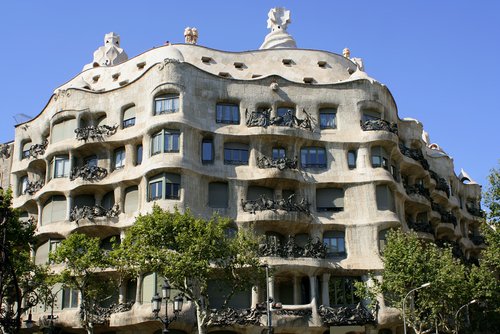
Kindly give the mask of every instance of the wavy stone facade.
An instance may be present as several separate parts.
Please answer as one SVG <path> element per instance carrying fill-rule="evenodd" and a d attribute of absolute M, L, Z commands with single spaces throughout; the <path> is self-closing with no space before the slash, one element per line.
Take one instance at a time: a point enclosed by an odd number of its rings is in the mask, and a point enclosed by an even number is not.
<path fill-rule="evenodd" d="M 324 51 L 296 49 L 267 49 L 238 53 L 219 51 L 187 43 L 155 48 L 115 66 L 89 68 L 55 91 L 43 111 L 35 119 L 17 127 L 11 158 L 2 157 L 3 162 L 12 160 L 11 181 L 15 195 L 14 206 L 36 220 L 39 241 L 34 254 L 36 263 L 45 263 L 49 252 L 62 239 L 76 231 L 100 237 L 105 248 L 112 236 L 121 236 L 137 214 L 150 212 L 154 202 L 165 208 L 190 209 L 196 214 L 208 217 L 215 211 L 232 219 L 238 228 L 251 227 L 266 237 L 261 249 L 262 260 L 274 269 L 270 285 L 271 295 L 284 306 L 272 318 L 277 333 L 341 333 L 349 331 L 376 333 L 399 333 L 401 329 L 398 313 L 380 301 L 378 313 L 369 315 L 352 293 L 352 282 L 367 279 L 366 272 L 383 270 L 380 254 L 386 231 L 391 228 L 414 229 L 424 238 L 455 244 L 464 260 L 475 261 L 483 245 L 478 236 L 480 186 L 454 175 L 453 161 L 444 152 L 424 141 L 422 124 L 415 120 L 398 118 L 396 103 L 387 87 L 370 78 L 349 58 Z M 113 302 L 131 305 L 107 313 L 101 332 L 131 333 L 152 332 L 161 328 L 150 311 L 150 300 L 161 280 L 152 273 L 131 281 L 116 293 Z M 254 308 L 265 300 L 265 286 L 236 297 L 230 306 L 234 309 L 213 318 L 211 331 L 227 330 L 237 333 L 260 333 L 267 319 Z M 69 291 L 60 291 L 55 311 L 57 327 L 78 329 L 78 295 Z M 180 317 L 171 327 L 183 333 L 194 333 L 194 308 L 186 302 Z M 46 319 L 51 310 L 38 307 L 33 319 Z"/>

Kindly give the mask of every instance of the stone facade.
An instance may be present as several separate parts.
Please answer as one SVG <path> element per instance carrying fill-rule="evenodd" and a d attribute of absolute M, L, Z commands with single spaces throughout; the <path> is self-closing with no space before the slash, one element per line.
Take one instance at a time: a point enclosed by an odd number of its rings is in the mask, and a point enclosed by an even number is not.
<path fill-rule="evenodd" d="M 417 120 L 399 118 L 395 102 L 388 88 L 369 77 L 359 65 L 347 57 L 329 52 L 292 48 L 288 45 L 247 52 L 225 52 L 189 43 L 155 48 L 116 65 L 90 67 L 56 90 L 41 113 L 29 122 L 17 126 L 14 142 L 9 144 L 11 157 L 1 156 L 2 186 L 9 185 L 8 174 L 15 194 L 14 206 L 36 220 L 39 240 L 34 256 L 36 263 L 45 263 L 48 252 L 74 230 L 103 238 L 103 245 L 113 236 L 120 237 L 138 214 L 150 212 L 154 202 L 165 208 L 190 209 L 196 214 L 208 217 L 215 211 L 232 219 L 238 228 L 252 226 L 258 233 L 266 236 L 261 259 L 274 269 L 269 293 L 284 306 L 272 319 L 281 333 L 325 333 L 331 325 L 337 334 L 348 326 L 374 333 L 383 328 L 396 332 L 401 329 L 397 312 L 381 303 L 378 312 L 370 315 L 352 294 L 352 282 L 367 279 L 367 271 L 383 270 L 380 254 L 386 231 L 391 228 L 414 229 L 426 238 L 456 243 L 465 259 L 474 261 L 483 245 L 475 241 L 481 213 L 479 209 L 480 186 L 471 182 L 465 184 L 455 176 L 452 158 L 422 139 L 423 127 Z M 153 321 L 149 303 L 159 280 L 155 275 L 145 275 L 129 282 L 116 293 L 115 303 L 129 302 L 132 306 L 107 315 L 108 327 L 101 330 L 120 333 L 152 332 L 160 328 L 160 323 Z M 240 333 L 260 333 L 265 323 L 265 314 L 260 314 L 257 305 L 265 301 L 265 287 L 259 287 L 233 300 L 232 310 L 225 310 L 212 323 L 212 330 L 225 329 Z M 55 311 L 57 327 L 78 328 L 77 296 L 61 292 Z M 189 333 L 195 331 L 193 309 L 189 302 L 184 305 L 181 317 L 171 327 Z M 51 312 L 40 306 L 33 315 L 35 319 L 46 317 Z M 38 186 L 26 192 L 27 181 Z"/>

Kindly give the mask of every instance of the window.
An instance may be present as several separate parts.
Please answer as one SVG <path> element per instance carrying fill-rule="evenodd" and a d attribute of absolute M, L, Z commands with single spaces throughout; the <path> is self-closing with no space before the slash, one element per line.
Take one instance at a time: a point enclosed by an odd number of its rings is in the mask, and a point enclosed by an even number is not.
<path fill-rule="evenodd" d="M 372 167 L 376 168 L 381 167 L 382 167 L 387 170 L 389 170 L 389 165 L 388 156 L 384 148 L 379 146 L 376 146 L 371 148 L 371 157 Z"/>
<path fill-rule="evenodd" d="M 131 186 L 125 189 L 125 190 L 124 213 L 132 213 L 138 210 L 138 199 L 139 197 L 138 186 Z"/>
<path fill-rule="evenodd" d="M 224 163 L 231 165 L 248 165 L 249 154 L 248 149 L 248 145 L 239 143 L 226 143 L 224 146 Z"/>
<path fill-rule="evenodd" d="M 381 115 L 378 111 L 374 110 L 365 110 L 363 113 L 362 121 L 364 122 L 368 121 L 377 120 L 381 119 Z"/>
<path fill-rule="evenodd" d="M 28 159 L 30 156 L 30 150 L 32 143 L 31 141 L 28 141 L 24 143 L 22 147 L 21 160 L 24 159 Z"/>
<path fill-rule="evenodd" d="M 119 148 L 114 151 L 114 169 L 120 169 L 124 167 L 125 165 L 125 148 Z"/>
<path fill-rule="evenodd" d="M 347 160 L 348 168 L 351 169 L 355 169 L 356 167 L 357 154 L 356 150 L 349 150 L 347 153 Z"/>
<path fill-rule="evenodd" d="M 360 302 L 360 298 L 355 295 L 355 282 L 361 281 L 361 279 L 357 277 L 331 277 L 330 279 L 329 286 L 330 306 L 338 306 L 355 305 Z"/>
<path fill-rule="evenodd" d="M 216 122 L 218 123 L 233 124 L 239 124 L 240 122 L 240 117 L 239 106 L 235 104 L 224 104 L 220 103 L 216 105 Z"/>
<path fill-rule="evenodd" d="M 326 153 L 324 148 L 318 147 L 305 147 L 301 149 L 301 166 L 304 168 L 326 168 Z"/>
<path fill-rule="evenodd" d="M 123 115 L 123 119 L 122 128 L 127 128 L 135 125 L 136 115 L 135 106 L 132 106 L 124 110 Z"/>
<path fill-rule="evenodd" d="M 72 118 L 74 119 L 68 119 L 66 120 L 53 125 L 51 135 L 51 142 L 54 143 L 67 139 L 74 138 L 75 134 L 74 130 L 76 129 L 77 125 L 76 119 Z"/>
<path fill-rule="evenodd" d="M 278 117 L 284 117 L 288 114 L 289 117 L 295 115 L 295 109 L 292 107 L 280 107 L 278 108 L 276 113 Z"/>
<path fill-rule="evenodd" d="M 379 231 L 378 235 L 379 247 L 379 252 L 382 254 L 385 249 L 387 241 L 387 235 L 390 230 L 391 229 L 387 229 Z"/>
<path fill-rule="evenodd" d="M 284 148 L 273 148 L 272 151 L 272 159 L 275 160 L 279 159 L 286 158 L 286 152 Z"/>
<path fill-rule="evenodd" d="M 62 308 L 74 308 L 78 307 L 78 294 L 79 296 L 78 290 L 70 288 L 64 288 L 63 291 L 63 295 Z"/>
<path fill-rule="evenodd" d="M 224 182 L 213 182 L 209 184 L 208 201 L 209 207 L 214 208 L 228 208 L 228 184 Z"/>
<path fill-rule="evenodd" d="M 98 160 L 96 156 L 94 155 L 86 157 L 85 157 L 83 161 L 84 165 L 91 167 L 97 167 L 98 163 Z"/>
<path fill-rule="evenodd" d="M 136 159 L 135 164 L 136 166 L 141 164 L 142 163 L 143 155 L 143 147 L 141 144 L 136 146 Z"/>
<path fill-rule="evenodd" d="M 399 172 L 398 168 L 394 165 L 391 165 L 391 173 L 393 177 L 396 182 L 399 182 L 400 178 L 399 180 Z"/>
<path fill-rule="evenodd" d="M 25 194 L 27 189 L 28 183 L 28 177 L 27 175 L 20 177 L 19 186 L 19 195 L 21 195 Z"/>
<path fill-rule="evenodd" d="M 389 210 L 394 212 L 395 211 L 395 207 L 393 195 L 392 190 L 386 185 L 377 185 L 376 188 L 376 193 L 377 209 L 380 210 Z"/>
<path fill-rule="evenodd" d="M 101 206 L 106 209 L 108 210 L 112 209 L 115 203 L 114 192 L 115 191 L 110 191 L 104 195 L 101 202 Z"/>
<path fill-rule="evenodd" d="M 213 140 L 211 139 L 203 139 L 202 144 L 202 153 L 201 155 L 202 163 L 206 164 L 211 163 L 213 163 L 214 159 L 214 147 Z"/>
<path fill-rule="evenodd" d="M 55 195 L 46 201 L 43 207 L 42 212 L 42 219 L 41 224 L 44 225 L 60 221 L 64 221 L 66 218 L 66 214 L 67 210 L 66 205 L 66 197 L 59 195 Z"/>
<path fill-rule="evenodd" d="M 320 109 L 320 115 L 319 113 L 320 119 L 320 129 L 332 129 L 336 128 L 336 109 L 332 108 L 327 108 L 329 109 L 324 108 L 326 109 Z"/>
<path fill-rule="evenodd" d="M 70 162 L 68 156 L 56 156 L 52 161 L 51 165 L 52 167 L 53 173 L 53 177 L 56 178 L 62 178 L 67 177 L 69 176 L 70 166 Z"/>
<path fill-rule="evenodd" d="M 40 265 L 41 265 L 49 263 L 49 254 L 57 249 L 61 241 L 60 239 L 50 239 L 44 243 L 37 248 L 35 254 L 35 264 Z"/>
<path fill-rule="evenodd" d="M 175 94 L 166 94 L 168 95 L 163 95 L 155 97 L 154 101 L 155 115 L 158 115 L 166 113 L 174 113 L 178 111 L 179 109 L 179 96 Z"/>
<path fill-rule="evenodd" d="M 160 199 L 180 199 L 180 189 L 181 177 L 179 174 L 165 173 L 150 180 L 148 186 L 148 201 Z"/>
<path fill-rule="evenodd" d="M 157 133 L 152 136 L 151 151 L 151 155 L 162 153 L 172 153 L 179 152 L 180 135 L 179 131 L 175 130 L 169 130 L 165 129 Z"/>
<path fill-rule="evenodd" d="M 344 256 L 346 255 L 345 244 L 345 231 L 326 231 L 323 235 L 323 242 L 327 249 L 327 257 L 333 257 Z"/>
<path fill-rule="evenodd" d="M 316 190 L 316 209 L 318 212 L 327 211 L 339 212 L 344 210 L 344 190 L 341 188 L 320 188 Z"/>
<path fill-rule="evenodd" d="M 266 187 L 256 186 L 249 186 L 247 189 L 247 200 L 259 200 L 260 198 L 273 199 L 274 197 L 274 189 Z"/>

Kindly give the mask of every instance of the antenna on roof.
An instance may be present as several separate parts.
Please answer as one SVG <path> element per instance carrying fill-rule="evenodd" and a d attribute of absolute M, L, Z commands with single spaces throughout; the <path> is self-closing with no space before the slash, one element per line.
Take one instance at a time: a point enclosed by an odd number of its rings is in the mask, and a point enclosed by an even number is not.
<path fill-rule="evenodd" d="M 19 114 L 15 114 L 13 117 L 17 125 L 18 124 L 23 123 L 32 119 L 32 117 L 26 114 L 22 113 L 17 113 Z"/>

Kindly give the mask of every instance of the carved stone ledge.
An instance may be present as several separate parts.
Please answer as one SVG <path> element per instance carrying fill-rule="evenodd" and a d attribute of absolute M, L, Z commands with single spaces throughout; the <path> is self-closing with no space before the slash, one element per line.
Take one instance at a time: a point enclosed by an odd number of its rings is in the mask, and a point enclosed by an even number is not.
<path fill-rule="evenodd" d="M 80 207 L 76 206 L 71 210 L 70 215 L 70 221 L 75 221 L 77 222 L 82 219 L 87 219 L 92 221 L 96 218 L 101 217 L 106 217 L 110 218 L 117 217 L 120 212 L 119 205 L 115 204 L 112 208 L 108 210 L 99 205 L 91 206 L 86 206 Z"/>
<path fill-rule="evenodd" d="M 344 306 L 332 308 L 333 307 L 327 307 L 323 305 L 320 306 L 318 312 L 325 326 L 331 326 L 361 325 L 371 324 L 375 324 L 375 319 L 372 313 L 360 304 L 354 306 Z"/>
<path fill-rule="evenodd" d="M 32 144 L 29 150 L 30 157 L 35 158 L 37 158 L 45 153 L 45 151 L 48 145 L 48 140 L 46 139 L 40 144 Z"/>
<path fill-rule="evenodd" d="M 112 126 L 104 125 L 100 125 L 98 126 L 91 126 L 79 128 L 75 129 L 76 139 L 79 140 L 87 141 L 89 138 L 93 140 L 103 140 L 105 136 L 106 138 L 116 133 L 118 126 L 116 125 Z"/>
<path fill-rule="evenodd" d="M 296 203 L 294 199 L 295 195 L 293 194 L 287 198 L 278 200 L 270 199 L 265 196 L 261 195 L 259 199 L 255 200 L 241 200 L 243 211 L 248 212 L 255 214 L 256 210 L 257 211 L 273 210 L 271 211 L 281 210 L 289 212 L 302 212 L 307 214 L 311 214 L 309 209 L 310 203 L 303 198 L 300 202 Z"/>
<path fill-rule="evenodd" d="M 91 166 L 85 165 L 85 166 L 73 168 L 70 174 L 70 180 L 72 181 L 80 177 L 85 181 L 99 181 L 106 177 L 108 174 L 107 170 L 104 168 L 95 166 Z"/>
<path fill-rule="evenodd" d="M 323 259 L 326 258 L 327 248 L 319 238 L 313 239 L 309 238 L 306 244 L 302 247 L 296 244 L 294 236 L 289 236 L 287 242 L 282 244 L 282 243 L 276 240 L 271 240 L 259 245 L 259 255 L 262 256 L 276 257 L 291 258 L 305 257 L 314 258 L 319 258 Z"/>
<path fill-rule="evenodd" d="M 11 154 L 9 145 L 5 144 L 0 144 L 0 157 L 4 158 L 2 159 L 6 159 L 10 158 Z"/>
<path fill-rule="evenodd" d="M 44 186 L 44 181 L 40 180 L 38 181 L 28 181 L 26 187 L 25 191 L 24 189 L 24 194 L 34 195 L 37 192 Z"/>
<path fill-rule="evenodd" d="M 393 133 L 397 135 L 398 133 L 398 128 L 397 123 L 389 122 L 385 120 L 379 119 L 375 119 L 377 120 L 371 120 L 363 121 L 362 120 L 360 124 L 363 131 L 385 131 Z"/>
<path fill-rule="evenodd" d="M 247 127 L 266 127 L 271 125 L 276 126 L 285 126 L 293 128 L 304 129 L 308 130 L 313 131 L 314 118 L 308 113 L 303 109 L 306 116 L 304 119 L 300 119 L 295 116 L 292 110 L 288 111 L 282 116 L 271 117 L 271 109 L 267 109 L 250 112 L 246 111 L 246 123 Z"/>
<path fill-rule="evenodd" d="M 263 157 L 257 158 L 257 166 L 260 168 L 276 168 L 280 170 L 289 169 L 297 169 L 298 163 L 298 162 L 297 158 L 292 159 L 286 158 L 272 159 L 265 156 L 261 156 Z"/>
<path fill-rule="evenodd" d="M 412 149 L 405 146 L 401 143 L 400 142 L 399 147 L 399 148 L 402 154 L 414 160 L 419 162 L 425 170 L 429 170 L 429 166 L 428 162 L 424 157 L 422 151 L 419 149 Z"/>
<path fill-rule="evenodd" d="M 216 310 L 214 309 L 209 311 L 207 326 L 212 327 L 227 327 L 236 325 L 245 326 L 260 326 L 260 319 L 263 313 L 254 308 L 248 309 L 242 309 L 224 308 L 226 309 Z"/>

